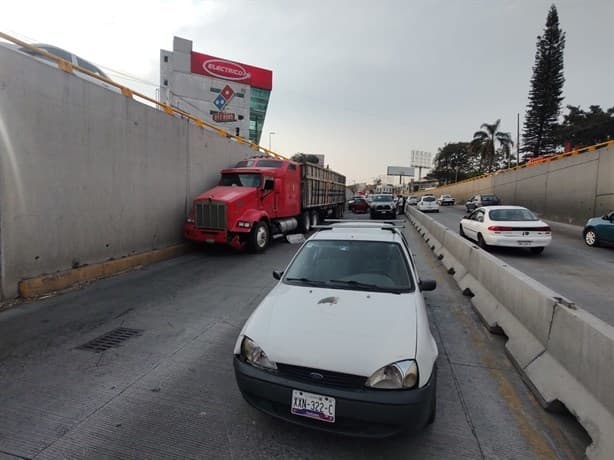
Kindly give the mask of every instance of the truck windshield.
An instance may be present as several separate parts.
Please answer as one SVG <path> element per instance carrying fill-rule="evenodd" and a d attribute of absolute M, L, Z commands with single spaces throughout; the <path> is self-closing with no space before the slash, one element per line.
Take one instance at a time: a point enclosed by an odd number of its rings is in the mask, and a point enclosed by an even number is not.
<path fill-rule="evenodd" d="M 261 183 L 261 175 L 256 173 L 248 173 L 244 174 L 232 173 L 222 174 L 219 185 L 222 186 L 232 186 L 255 187 L 260 187 Z"/>

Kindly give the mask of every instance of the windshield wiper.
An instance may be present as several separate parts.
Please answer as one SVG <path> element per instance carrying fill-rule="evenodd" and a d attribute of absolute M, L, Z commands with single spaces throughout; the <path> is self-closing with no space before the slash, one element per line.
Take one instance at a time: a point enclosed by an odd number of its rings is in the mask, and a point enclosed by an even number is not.
<path fill-rule="evenodd" d="M 314 286 L 321 286 L 325 284 L 328 284 L 323 281 L 311 280 L 307 278 L 303 277 L 299 278 L 294 278 L 290 277 L 289 279 L 288 277 L 284 279 L 287 281 L 296 281 L 300 282 Z"/>
<path fill-rule="evenodd" d="M 343 284 L 358 288 L 369 289 L 377 291 L 394 293 L 399 294 L 404 291 L 402 288 L 390 287 L 384 287 L 374 284 L 360 282 L 352 280 L 329 280 L 330 283 Z"/>

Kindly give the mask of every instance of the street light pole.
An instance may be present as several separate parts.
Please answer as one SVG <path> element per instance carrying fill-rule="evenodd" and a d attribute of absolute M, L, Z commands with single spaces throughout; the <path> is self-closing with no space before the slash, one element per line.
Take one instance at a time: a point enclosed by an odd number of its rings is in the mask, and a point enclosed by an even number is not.
<path fill-rule="evenodd" d="M 269 151 L 271 151 L 271 136 L 277 133 L 274 132 L 269 132 Z"/>

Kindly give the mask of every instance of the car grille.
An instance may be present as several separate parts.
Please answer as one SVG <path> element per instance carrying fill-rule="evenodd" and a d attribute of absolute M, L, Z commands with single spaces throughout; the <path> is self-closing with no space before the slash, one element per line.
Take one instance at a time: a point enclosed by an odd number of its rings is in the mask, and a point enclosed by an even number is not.
<path fill-rule="evenodd" d="M 221 230 L 226 230 L 226 203 L 219 203 L 208 201 L 201 201 L 195 203 L 194 209 L 195 213 L 195 223 L 198 228 L 203 228 Z"/>
<path fill-rule="evenodd" d="M 389 205 L 377 205 L 376 208 L 378 210 L 391 210 L 391 206 Z"/>
<path fill-rule="evenodd" d="M 359 376 L 331 371 L 322 370 L 285 364 L 277 363 L 278 371 L 278 375 L 291 379 L 307 382 L 312 384 L 348 388 L 363 388 L 366 381 L 366 377 Z M 322 375 L 322 378 L 317 377 Z"/>

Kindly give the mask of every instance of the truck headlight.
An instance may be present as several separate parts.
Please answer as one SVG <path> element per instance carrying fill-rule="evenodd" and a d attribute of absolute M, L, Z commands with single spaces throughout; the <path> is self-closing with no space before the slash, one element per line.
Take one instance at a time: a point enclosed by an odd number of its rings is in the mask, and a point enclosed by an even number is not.
<path fill-rule="evenodd" d="M 277 368 L 276 364 L 269 360 L 265 352 L 252 340 L 248 337 L 244 336 L 241 346 L 241 357 L 247 362 L 253 366 L 268 369 L 276 370 Z"/>
<path fill-rule="evenodd" d="M 415 360 L 404 360 L 390 364 L 379 369 L 372 374 L 366 381 L 365 386 L 380 389 L 411 389 L 418 385 L 418 367 Z"/>
<path fill-rule="evenodd" d="M 238 222 L 237 226 L 241 228 L 250 228 L 250 222 L 246 221 L 238 221 Z"/>

